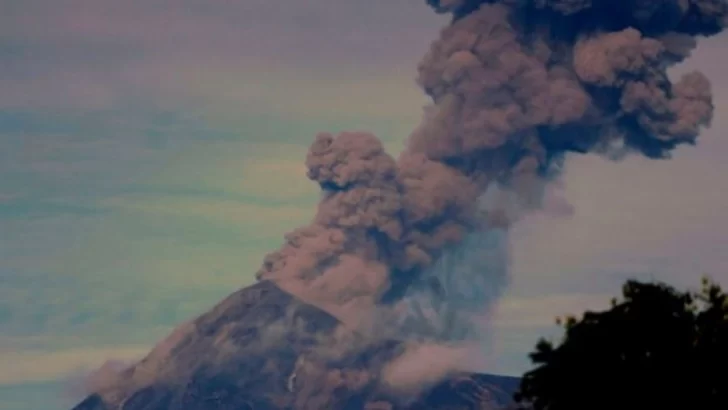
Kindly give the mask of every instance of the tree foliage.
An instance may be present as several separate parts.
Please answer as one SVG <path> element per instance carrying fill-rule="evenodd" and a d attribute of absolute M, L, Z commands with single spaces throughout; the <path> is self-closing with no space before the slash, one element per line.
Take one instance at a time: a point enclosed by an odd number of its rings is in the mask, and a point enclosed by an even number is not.
<path fill-rule="evenodd" d="M 611 309 L 599 312 L 586 312 L 581 318 L 571 317 L 559 322 L 564 329 L 564 334 L 559 345 L 541 339 L 530 356 L 535 368 L 524 375 L 516 400 L 537 410 L 608 409 L 681 409 L 728 409 L 728 295 L 715 283 L 705 279 L 700 292 L 680 292 L 664 283 L 629 281 L 623 286 L 622 298 L 613 300 Z"/>

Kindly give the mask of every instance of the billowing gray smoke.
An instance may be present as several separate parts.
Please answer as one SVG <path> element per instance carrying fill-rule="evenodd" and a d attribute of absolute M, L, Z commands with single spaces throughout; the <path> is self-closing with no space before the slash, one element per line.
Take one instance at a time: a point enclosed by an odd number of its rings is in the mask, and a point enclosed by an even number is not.
<path fill-rule="evenodd" d="M 397 301 L 414 293 L 425 294 L 432 305 L 448 299 L 448 292 L 463 292 L 462 282 L 471 283 L 472 299 L 480 299 L 485 308 L 497 295 L 507 278 L 507 246 L 494 246 L 502 256 L 487 256 L 494 262 L 479 269 L 456 268 L 458 253 L 470 248 L 457 262 L 468 263 L 481 254 L 472 247 L 495 234 L 501 242 L 520 212 L 540 207 L 544 187 L 560 174 L 566 152 L 592 153 L 617 158 L 635 152 L 651 158 L 666 158 L 677 145 L 694 143 L 702 127 L 710 125 L 713 110 L 709 81 L 699 72 L 688 74 L 673 84 L 665 70 L 687 58 L 696 44 L 696 37 L 718 34 L 728 22 L 728 1 L 718 0 L 428 0 L 437 12 L 453 14 L 453 20 L 420 63 L 418 82 L 433 101 L 397 161 L 387 154 L 376 137 L 365 133 L 320 134 L 307 156 L 308 176 L 320 184 L 324 194 L 312 223 L 287 235 L 284 247 L 267 256 L 257 277 L 273 280 L 289 291 L 343 316 L 384 301 Z M 517 201 L 490 200 L 483 206 L 485 190 L 495 187 Z"/>

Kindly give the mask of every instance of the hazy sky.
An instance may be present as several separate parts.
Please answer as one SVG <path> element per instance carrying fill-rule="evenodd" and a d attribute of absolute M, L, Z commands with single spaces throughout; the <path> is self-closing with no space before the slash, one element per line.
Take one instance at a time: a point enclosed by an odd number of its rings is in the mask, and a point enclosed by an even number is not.
<path fill-rule="evenodd" d="M 4 0 L 0 17 L 0 361 L 0 402 L 3 410 L 61 410 L 64 403 L 54 398 L 84 371 L 110 358 L 136 358 L 176 324 L 201 312 L 238 287 L 250 284 L 264 254 L 280 244 L 284 233 L 310 219 L 318 195 L 315 185 L 306 180 L 302 159 L 316 131 L 365 130 L 375 132 L 396 153 L 410 130 L 418 123 L 425 98 L 413 83 L 417 63 L 445 21 L 417 0 L 299 0 L 285 5 L 267 0 Z M 686 69 L 700 68 L 712 79 L 716 98 L 716 121 L 696 147 L 681 148 L 669 162 L 632 158 L 617 164 L 596 158 L 574 157 L 568 162 L 564 194 L 577 211 L 569 219 L 530 218 L 513 234 L 513 284 L 501 306 L 491 371 L 517 374 L 527 368 L 526 354 L 539 336 L 553 330 L 554 315 L 605 306 L 627 276 L 664 279 L 681 286 L 693 286 L 704 273 L 728 284 L 728 183 L 728 138 L 720 131 L 728 126 L 728 48 L 724 36 L 703 43 Z"/>

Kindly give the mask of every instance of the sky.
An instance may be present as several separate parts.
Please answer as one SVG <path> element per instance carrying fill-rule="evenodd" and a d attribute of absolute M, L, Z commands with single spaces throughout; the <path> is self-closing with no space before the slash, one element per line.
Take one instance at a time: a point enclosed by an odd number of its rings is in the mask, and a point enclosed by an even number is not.
<path fill-rule="evenodd" d="M 304 157 L 317 131 L 371 130 L 396 154 L 421 117 L 426 98 L 415 84 L 416 65 L 447 20 L 416 0 L 300 0 L 283 6 L 266 0 L 127 0 L 5 0 L 0 18 L 0 364 L 0 410 L 66 410 L 78 396 L 83 375 L 108 360 L 135 360 L 178 324 L 201 313 L 228 294 L 251 283 L 265 253 L 281 245 L 283 234 L 311 219 L 318 196 L 317 186 L 305 178 Z M 675 69 L 675 74 L 698 68 L 713 81 L 717 118 L 695 147 L 680 148 L 670 160 L 627 159 L 616 163 L 601 158 L 573 156 L 567 163 L 562 194 L 575 208 L 573 216 L 558 218 L 538 214 L 523 221 L 512 233 L 512 283 L 497 310 L 489 372 L 519 374 L 528 368 L 527 354 L 540 336 L 554 333 L 554 316 L 605 307 L 627 277 L 664 280 L 681 287 L 696 286 L 704 274 L 728 285 L 728 190 L 723 178 L 728 174 L 728 141 L 721 130 L 728 127 L 728 56 L 725 35 L 702 42 L 689 64 Z"/>

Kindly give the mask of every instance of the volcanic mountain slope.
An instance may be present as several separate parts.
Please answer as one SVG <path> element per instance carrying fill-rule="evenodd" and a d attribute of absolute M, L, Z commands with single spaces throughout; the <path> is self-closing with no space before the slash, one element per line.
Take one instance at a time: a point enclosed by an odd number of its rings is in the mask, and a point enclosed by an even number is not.
<path fill-rule="evenodd" d="M 391 340 L 373 340 L 346 329 L 336 318 L 322 310 L 298 300 L 269 281 L 262 281 L 254 285 L 235 292 L 207 313 L 179 328 L 140 362 L 122 373 L 81 402 L 74 410 L 192 410 L 333 409 L 490 409 L 507 404 L 519 380 L 514 378 L 474 374 L 456 374 L 416 395 L 395 394 L 380 378 L 385 365 L 404 352 L 405 343 Z"/>

